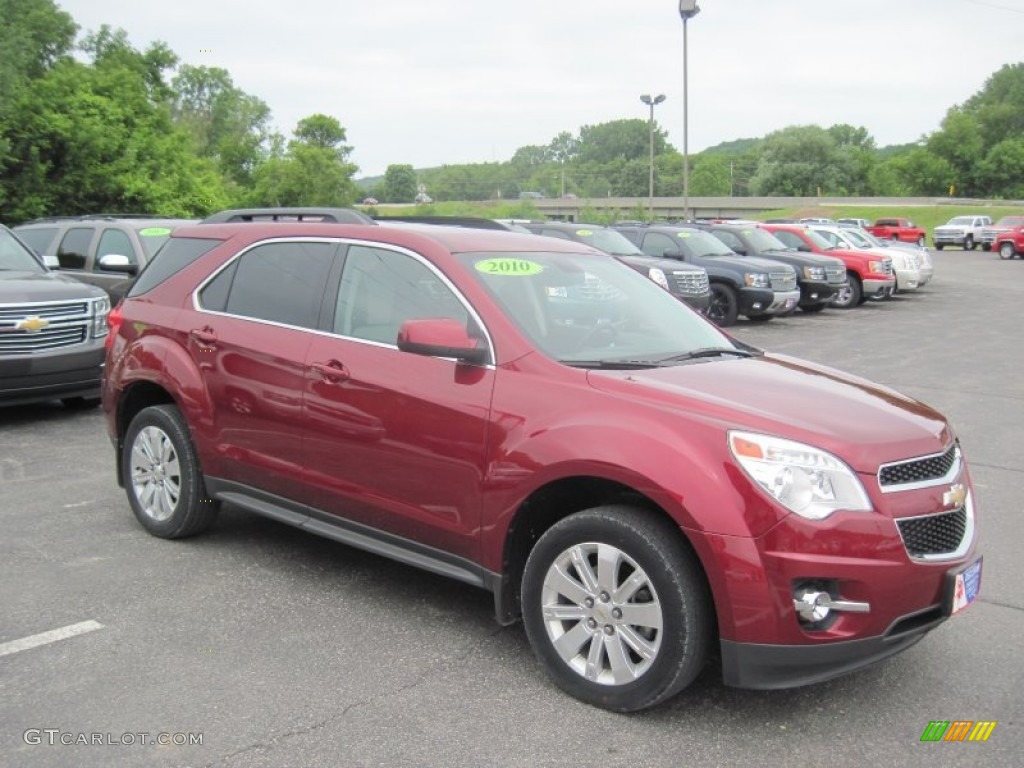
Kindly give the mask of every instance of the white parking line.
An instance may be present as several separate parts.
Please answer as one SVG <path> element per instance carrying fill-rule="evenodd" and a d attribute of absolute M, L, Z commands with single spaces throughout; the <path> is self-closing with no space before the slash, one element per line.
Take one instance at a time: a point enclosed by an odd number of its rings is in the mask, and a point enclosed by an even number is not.
<path fill-rule="evenodd" d="M 0 657 L 76 636 L 103 628 L 103 624 L 90 620 L 16 640 L 0 644 Z"/>

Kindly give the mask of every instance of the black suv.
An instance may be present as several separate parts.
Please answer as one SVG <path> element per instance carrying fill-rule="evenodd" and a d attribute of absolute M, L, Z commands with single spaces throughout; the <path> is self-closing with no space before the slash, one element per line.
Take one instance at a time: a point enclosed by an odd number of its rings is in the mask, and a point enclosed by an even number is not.
<path fill-rule="evenodd" d="M 707 316 L 721 328 L 734 324 L 740 314 L 754 321 L 764 321 L 793 310 L 800 298 L 795 268 L 778 261 L 736 254 L 710 233 L 689 227 L 654 224 L 630 223 L 615 225 L 616 229 L 649 256 L 656 258 L 677 259 L 703 268 L 708 272 L 712 297 Z"/>
<path fill-rule="evenodd" d="M 517 222 L 531 233 L 579 242 L 609 254 L 659 284 L 673 295 L 699 311 L 706 312 L 711 303 L 711 297 L 708 273 L 703 268 L 688 264 L 677 259 L 653 258 L 646 255 L 624 236 L 613 229 L 599 225 L 548 221 Z"/>
<path fill-rule="evenodd" d="M 832 304 L 839 292 L 847 287 L 847 276 L 845 264 L 837 258 L 796 251 L 789 248 L 771 233 L 754 223 L 722 223 L 698 222 L 695 226 L 713 234 L 734 252 L 743 255 L 763 257 L 790 265 L 796 270 L 798 283 L 801 292 L 799 306 L 803 311 L 812 313 L 821 311 Z"/>
<path fill-rule="evenodd" d="M 39 258 L 9 230 L 0 225 L 0 406 L 60 398 L 66 405 L 98 404 L 110 303 L 106 294 L 98 288 L 49 271 Z"/>
<path fill-rule="evenodd" d="M 99 214 L 95 215 L 41 218 L 13 227 L 20 238 L 53 266 L 52 257 L 56 258 L 56 268 L 81 281 L 102 287 L 115 303 L 122 297 L 131 281 L 152 257 L 176 227 L 194 222 L 194 220 L 146 215 Z"/>

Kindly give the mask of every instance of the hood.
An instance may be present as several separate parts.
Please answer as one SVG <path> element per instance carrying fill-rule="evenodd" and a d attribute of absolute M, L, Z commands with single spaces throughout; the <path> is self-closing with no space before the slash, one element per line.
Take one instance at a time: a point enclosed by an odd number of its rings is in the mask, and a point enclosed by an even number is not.
<path fill-rule="evenodd" d="M 102 289 L 88 285 L 72 278 L 52 272 L 41 273 L 22 271 L 0 271 L 0 304 L 18 304 L 57 301 L 70 301 L 102 297 L 106 295 Z"/>
<path fill-rule="evenodd" d="M 633 371 L 590 371 L 587 376 L 592 387 L 602 391 L 649 402 L 687 417 L 717 424 L 723 429 L 738 428 L 800 441 L 834 453 L 859 472 L 875 474 L 882 463 L 942 452 L 950 443 L 953 434 L 944 417 L 926 405 L 880 385 L 827 368 L 785 356 L 769 355 L 746 359 L 711 358 L 679 366 Z"/>
<path fill-rule="evenodd" d="M 764 272 L 781 271 L 790 272 L 794 270 L 791 265 L 767 257 L 753 256 L 717 256 L 707 258 L 711 264 L 725 264 L 733 266 L 742 271 L 760 271 Z"/>
<path fill-rule="evenodd" d="M 798 267 L 811 266 L 825 267 L 834 266 L 842 266 L 842 260 L 821 254 L 797 251 L 777 251 L 771 250 L 757 253 L 757 255 L 771 260 L 775 260 Z"/>

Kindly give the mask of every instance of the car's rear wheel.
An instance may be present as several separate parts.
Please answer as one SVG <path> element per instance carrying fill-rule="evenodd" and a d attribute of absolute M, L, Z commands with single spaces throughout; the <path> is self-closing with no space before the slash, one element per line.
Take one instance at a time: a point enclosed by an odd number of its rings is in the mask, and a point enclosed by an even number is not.
<path fill-rule="evenodd" d="M 999 255 L 1001 259 L 1008 260 L 1013 258 L 1016 253 L 1015 247 L 1013 243 L 1008 241 L 1002 242 L 999 247 Z"/>
<path fill-rule="evenodd" d="M 924 235 L 921 235 L 917 240 L 917 245 L 922 248 L 926 246 L 926 239 Z"/>
<path fill-rule="evenodd" d="M 934 246 L 937 251 L 939 251 L 943 250 L 944 246 L 944 244 L 937 243 L 936 242 Z"/>
<path fill-rule="evenodd" d="M 982 243 L 982 250 L 985 252 L 990 252 L 992 247 L 990 243 Z"/>
<path fill-rule="evenodd" d="M 121 458 L 126 491 L 132 510 L 139 521 L 150 533 L 163 538 L 179 538 L 196 534 L 211 526 L 217 517 L 219 503 L 207 497 L 198 460 L 187 425 L 177 408 L 171 404 L 145 408 L 134 417 L 125 436 Z"/>
<path fill-rule="evenodd" d="M 839 290 L 832 306 L 842 309 L 849 309 L 858 306 L 862 301 L 862 285 L 859 277 L 852 273 L 848 273 L 848 286 Z"/>
<path fill-rule="evenodd" d="M 706 662 L 713 634 L 713 612 L 706 582 L 695 557 L 683 541 L 677 526 L 654 514 L 628 506 L 605 506 L 578 512 L 556 523 L 541 536 L 527 559 L 521 592 L 524 626 L 535 653 L 557 685 L 583 701 L 612 711 L 627 712 L 648 708 L 678 693 L 700 673 Z"/>
<path fill-rule="evenodd" d="M 976 244 L 974 240 L 972 235 L 966 235 L 964 243 L 964 250 L 973 250 L 976 248 Z"/>
<path fill-rule="evenodd" d="M 727 327 L 732 325 L 736 322 L 738 315 L 738 300 L 736 292 L 729 286 L 721 283 L 712 283 L 710 287 L 711 295 L 711 301 L 706 314 L 709 319 L 720 327 Z"/>

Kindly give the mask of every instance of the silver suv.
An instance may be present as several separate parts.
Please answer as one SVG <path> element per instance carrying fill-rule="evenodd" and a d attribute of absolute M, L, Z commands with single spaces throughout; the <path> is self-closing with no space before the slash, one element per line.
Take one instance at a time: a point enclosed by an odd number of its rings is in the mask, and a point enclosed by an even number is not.
<path fill-rule="evenodd" d="M 13 228 L 17 235 L 42 257 L 48 265 L 80 281 L 102 287 L 115 303 L 122 297 L 132 279 L 145 265 L 178 226 L 195 222 L 188 219 L 166 218 L 149 215 L 98 215 L 53 217 L 34 220 Z"/>

